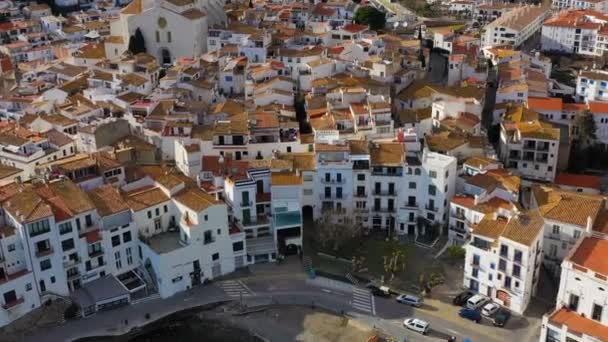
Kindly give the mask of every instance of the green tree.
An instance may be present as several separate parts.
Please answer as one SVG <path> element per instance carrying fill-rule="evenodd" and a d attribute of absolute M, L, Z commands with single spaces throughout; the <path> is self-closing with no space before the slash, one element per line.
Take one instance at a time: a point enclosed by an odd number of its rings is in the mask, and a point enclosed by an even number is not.
<path fill-rule="evenodd" d="M 359 8 L 356 12 L 353 19 L 358 24 L 369 25 L 371 30 L 377 30 L 384 29 L 386 22 L 386 13 L 382 12 L 371 6 L 365 6 Z"/>
<path fill-rule="evenodd" d="M 594 145 L 597 139 L 596 132 L 597 127 L 592 113 L 588 109 L 576 118 L 575 123 L 576 127 L 578 127 L 578 131 L 576 137 L 579 142 L 581 148 L 586 148 Z"/>
<path fill-rule="evenodd" d="M 145 53 L 146 51 L 145 40 L 141 31 L 138 27 L 135 32 L 135 34 L 130 37 L 129 42 L 128 50 L 134 55 L 138 54 L 139 53 Z"/>
<path fill-rule="evenodd" d="M 448 246 L 447 252 L 446 250 L 449 260 L 454 263 L 465 258 L 466 252 L 461 246 L 454 245 L 449 247 Z"/>

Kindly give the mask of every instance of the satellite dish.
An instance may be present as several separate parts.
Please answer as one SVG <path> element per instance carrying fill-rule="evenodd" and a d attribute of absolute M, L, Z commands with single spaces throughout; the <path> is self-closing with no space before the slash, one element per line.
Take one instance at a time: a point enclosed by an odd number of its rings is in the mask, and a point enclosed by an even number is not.
<path fill-rule="evenodd" d="M 393 25 L 393 26 L 396 30 L 399 26 L 399 22 L 395 22 Z"/>
<path fill-rule="evenodd" d="M 408 25 L 408 23 L 404 21 L 402 24 L 402 25 L 405 29 Z"/>

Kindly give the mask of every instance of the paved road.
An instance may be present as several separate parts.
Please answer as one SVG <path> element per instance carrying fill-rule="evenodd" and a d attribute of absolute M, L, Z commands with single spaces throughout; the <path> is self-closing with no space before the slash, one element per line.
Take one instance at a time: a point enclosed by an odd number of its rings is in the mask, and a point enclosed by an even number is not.
<path fill-rule="evenodd" d="M 344 283 L 318 277 L 313 281 L 307 281 L 284 279 L 269 281 L 262 278 L 252 278 L 242 279 L 243 283 L 258 295 L 266 294 L 267 295 L 274 294 L 278 296 L 294 291 L 308 293 L 323 292 L 330 295 L 341 305 L 347 306 L 358 318 L 371 324 L 378 326 L 397 337 L 407 337 L 416 341 L 423 340 L 434 341 L 441 340 L 453 335 L 461 340 L 467 337 L 474 341 L 515 341 L 528 342 L 522 337 L 529 336 L 531 327 L 529 323 L 520 318 L 515 317 L 509 323 L 506 329 L 494 327 L 486 318 L 479 324 L 461 318 L 456 314 L 459 308 L 434 300 L 427 300 L 424 306 L 418 309 L 398 303 L 392 298 L 371 297 L 368 301 L 365 296 L 366 290 Z M 416 333 L 406 330 L 402 325 L 403 320 L 408 317 L 416 317 L 430 322 L 432 328 L 426 339 Z"/>
<path fill-rule="evenodd" d="M 532 341 L 539 328 L 539 322 L 513 318 L 506 329 L 493 328 L 487 321 L 480 325 L 458 318 L 456 307 L 434 300 L 427 300 L 422 308 L 416 309 L 397 303 L 392 299 L 373 297 L 364 289 L 355 287 L 351 284 L 320 278 L 310 281 L 301 270 L 298 263 L 283 265 L 278 267 L 273 265 L 252 267 L 253 273 L 244 272 L 208 285 L 195 288 L 166 299 L 154 299 L 108 311 L 98 313 L 91 317 L 69 322 L 62 325 L 42 330 L 32 336 L 22 337 L 18 341 L 69 341 L 80 337 L 124 334 L 134 328 L 143 326 L 151 321 L 184 309 L 221 301 L 234 300 L 241 301 L 249 307 L 273 304 L 292 304 L 317 306 L 336 312 L 344 312 L 370 325 L 375 326 L 396 337 L 407 337 L 409 341 L 439 341 L 455 334 L 458 338 L 469 337 L 473 341 L 512 341 L 525 342 Z M 428 337 L 404 329 L 402 325 L 403 318 L 413 316 L 429 321 L 432 328 Z M 146 318 L 147 312 L 151 315 L 150 319 Z"/>

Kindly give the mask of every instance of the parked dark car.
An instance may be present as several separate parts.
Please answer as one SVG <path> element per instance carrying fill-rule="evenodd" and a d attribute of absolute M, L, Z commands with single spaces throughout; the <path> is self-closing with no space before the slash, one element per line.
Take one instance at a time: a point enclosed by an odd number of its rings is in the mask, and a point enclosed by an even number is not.
<path fill-rule="evenodd" d="M 493 325 L 499 327 L 504 327 L 511 315 L 510 311 L 507 310 L 503 308 L 502 308 L 498 310 L 493 319 Z"/>
<path fill-rule="evenodd" d="M 380 287 L 373 285 L 369 285 L 367 286 L 371 291 L 371 292 L 374 296 L 385 297 L 389 297 L 391 296 L 391 292 L 389 288 L 384 286 L 380 286 Z"/>
<path fill-rule="evenodd" d="M 481 315 L 478 311 L 470 309 L 464 308 L 459 311 L 459 316 L 476 322 L 478 324 L 481 320 Z"/>
<path fill-rule="evenodd" d="M 470 291 L 464 291 L 456 296 L 453 300 L 453 304 L 456 305 L 461 306 L 465 304 L 469 298 L 470 298 L 475 294 Z"/>

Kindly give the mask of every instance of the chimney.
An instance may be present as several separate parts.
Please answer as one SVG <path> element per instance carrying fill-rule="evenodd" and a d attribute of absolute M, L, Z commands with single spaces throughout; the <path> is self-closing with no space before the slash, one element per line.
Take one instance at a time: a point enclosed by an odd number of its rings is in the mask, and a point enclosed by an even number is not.
<path fill-rule="evenodd" d="M 479 204 L 479 200 L 478 195 L 474 195 L 474 205 L 478 205 Z"/>
<path fill-rule="evenodd" d="M 587 219 L 587 223 L 585 229 L 585 231 L 589 234 L 593 233 L 592 232 L 593 222 L 593 220 L 590 215 L 589 217 L 588 215 Z"/>

